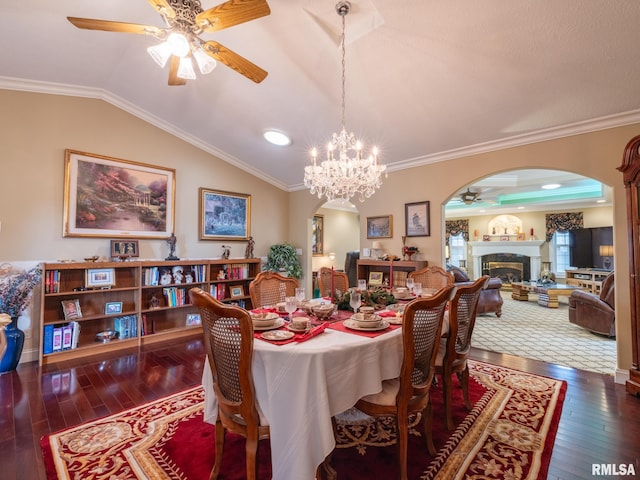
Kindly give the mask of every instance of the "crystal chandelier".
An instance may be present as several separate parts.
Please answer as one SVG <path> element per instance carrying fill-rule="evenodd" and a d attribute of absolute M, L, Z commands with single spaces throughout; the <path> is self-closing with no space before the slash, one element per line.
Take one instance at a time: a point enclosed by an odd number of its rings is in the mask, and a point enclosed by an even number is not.
<path fill-rule="evenodd" d="M 361 142 L 356 139 L 354 133 L 347 133 L 345 126 L 345 16 L 350 12 L 351 4 L 347 1 L 341 1 L 336 6 L 336 11 L 342 18 L 342 33 L 341 38 L 342 60 L 342 106 L 341 129 L 340 133 L 333 133 L 327 148 L 327 159 L 318 163 L 317 157 L 318 153 L 315 147 L 311 152 L 312 164 L 305 167 L 304 181 L 305 187 L 310 189 L 311 194 L 317 194 L 319 199 L 326 195 L 327 201 L 339 198 L 348 200 L 357 193 L 361 202 L 370 197 L 382 184 L 381 174 L 386 171 L 386 165 L 378 164 L 378 153 L 377 148 L 373 147 L 372 152 L 367 158 L 363 157 L 363 148 Z"/>

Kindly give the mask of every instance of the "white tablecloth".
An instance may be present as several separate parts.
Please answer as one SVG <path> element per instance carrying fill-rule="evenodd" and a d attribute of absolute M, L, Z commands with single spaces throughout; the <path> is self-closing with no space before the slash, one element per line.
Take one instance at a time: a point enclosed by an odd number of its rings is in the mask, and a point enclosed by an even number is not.
<path fill-rule="evenodd" d="M 327 329 L 324 333 L 303 343 L 292 343 L 280 346 L 256 339 L 254 343 L 253 374 L 257 398 L 261 408 L 270 425 L 273 480 L 297 480 L 314 479 L 317 467 L 333 449 L 335 445 L 331 417 L 352 407 L 362 396 L 379 392 L 383 380 L 399 376 L 402 359 L 402 342 L 401 329 L 393 330 L 374 338 Z M 210 423 L 216 423 L 217 407 L 210 370 L 206 364 L 202 381 L 205 392 L 204 420 Z"/>

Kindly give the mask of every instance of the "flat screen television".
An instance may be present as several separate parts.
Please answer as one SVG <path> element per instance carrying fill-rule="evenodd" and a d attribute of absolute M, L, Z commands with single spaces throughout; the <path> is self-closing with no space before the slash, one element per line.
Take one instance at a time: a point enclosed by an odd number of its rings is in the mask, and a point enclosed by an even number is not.
<path fill-rule="evenodd" d="M 613 262 L 608 269 L 605 265 L 605 257 L 600 256 L 600 245 L 613 245 L 613 234 L 612 227 L 594 227 L 575 230 L 570 231 L 570 262 L 572 267 L 579 268 L 593 268 L 607 270 L 612 268 Z"/>

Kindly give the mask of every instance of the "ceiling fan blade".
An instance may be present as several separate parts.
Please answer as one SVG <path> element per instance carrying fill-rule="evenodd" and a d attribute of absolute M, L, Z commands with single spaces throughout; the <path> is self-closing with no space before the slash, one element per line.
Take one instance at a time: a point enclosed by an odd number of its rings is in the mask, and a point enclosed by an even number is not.
<path fill-rule="evenodd" d="M 266 0 L 230 0 L 217 6 L 204 11 L 196 16 L 196 24 L 205 31 L 210 32 L 217 31 L 271 14 Z"/>
<path fill-rule="evenodd" d="M 212 57 L 238 72 L 256 83 L 259 83 L 265 79 L 269 72 L 267 72 L 243 57 L 214 41 L 208 41 L 203 45 L 203 49 Z"/>
<path fill-rule="evenodd" d="M 174 10 L 166 0 L 148 0 L 152 7 L 165 18 L 173 19 L 177 16 Z"/>
<path fill-rule="evenodd" d="M 171 56 L 168 85 L 173 86 L 178 86 L 187 84 L 186 80 L 177 76 L 179 64 L 180 62 L 180 58 L 174 55 Z"/>
<path fill-rule="evenodd" d="M 162 29 L 152 26 L 137 24 L 111 21 L 92 19 L 73 17 L 67 17 L 68 21 L 78 28 L 84 29 L 95 30 L 141 34 L 145 34 L 157 36 L 163 33 Z"/>

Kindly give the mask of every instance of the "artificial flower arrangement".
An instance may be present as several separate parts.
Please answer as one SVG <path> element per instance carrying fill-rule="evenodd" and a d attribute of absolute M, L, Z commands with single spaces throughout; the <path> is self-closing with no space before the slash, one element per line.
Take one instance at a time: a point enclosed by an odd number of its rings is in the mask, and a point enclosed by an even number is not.
<path fill-rule="evenodd" d="M 34 267 L 28 270 L 15 270 L 5 264 L 0 271 L 0 313 L 6 313 L 12 318 L 16 318 L 20 316 L 28 306 L 31 294 L 36 285 L 40 282 L 42 274 L 40 267 Z"/>
<path fill-rule="evenodd" d="M 362 306 L 372 306 L 377 309 L 383 308 L 387 305 L 397 303 L 396 298 L 386 289 L 382 287 L 373 287 L 365 291 L 361 291 L 362 299 Z M 351 310 L 350 301 L 351 292 L 356 290 L 355 288 L 351 288 L 345 292 L 342 292 L 338 290 L 334 293 L 333 303 L 337 304 L 339 310 Z"/>

